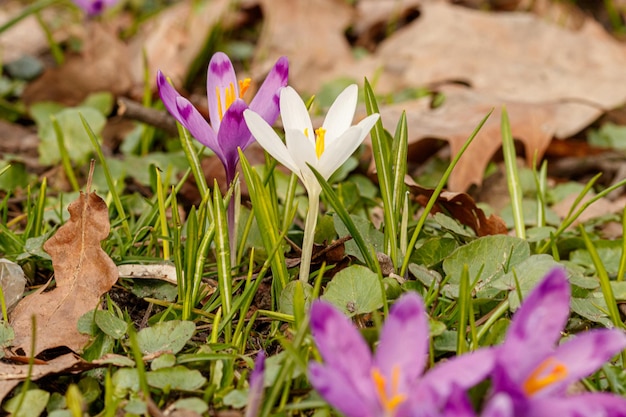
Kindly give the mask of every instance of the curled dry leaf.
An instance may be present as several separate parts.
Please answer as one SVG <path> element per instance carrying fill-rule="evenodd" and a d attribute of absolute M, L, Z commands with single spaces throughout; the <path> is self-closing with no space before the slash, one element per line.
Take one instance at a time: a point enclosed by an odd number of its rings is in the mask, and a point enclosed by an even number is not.
<path fill-rule="evenodd" d="M 0 404 L 13 388 L 28 377 L 34 381 L 52 374 L 63 373 L 78 373 L 98 367 L 99 365 L 95 365 L 85 362 L 81 357 L 74 353 L 70 352 L 57 357 L 49 361 L 34 364 L 30 376 L 27 364 L 14 364 L 0 363 Z"/>
<path fill-rule="evenodd" d="M 97 307 L 100 297 L 112 288 L 118 277 L 116 265 L 102 249 L 99 243 L 109 235 L 110 225 L 106 203 L 94 193 L 81 193 L 80 198 L 69 205 L 70 218 L 44 245 L 44 249 L 50 254 L 55 272 L 56 286 L 53 290 L 46 292 L 44 287 L 20 301 L 10 316 L 10 322 L 15 332 L 13 350 L 22 349 L 26 355 L 36 355 L 47 349 L 63 346 L 79 352 L 89 340 L 89 336 L 79 333 L 76 322 L 84 314 Z M 36 346 L 34 352 L 30 352 L 31 338 L 31 319 L 34 315 L 36 319 Z"/>
<path fill-rule="evenodd" d="M 443 191 L 438 197 L 436 203 L 431 211 L 433 213 L 444 211 L 448 213 L 461 223 L 473 229 L 478 236 L 482 236 L 498 234 L 507 234 L 508 230 L 503 219 L 494 214 L 487 217 L 483 210 L 478 207 L 472 197 L 466 193 Z M 418 202 L 422 205 L 425 206 L 435 190 L 420 186 L 407 176 L 405 183 Z"/>

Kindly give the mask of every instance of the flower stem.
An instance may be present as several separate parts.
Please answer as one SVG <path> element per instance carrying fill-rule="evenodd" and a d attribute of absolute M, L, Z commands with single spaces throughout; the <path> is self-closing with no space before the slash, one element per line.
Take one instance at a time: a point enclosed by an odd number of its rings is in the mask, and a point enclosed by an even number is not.
<path fill-rule="evenodd" d="M 231 269 L 236 261 L 237 250 L 236 221 L 235 210 L 236 206 L 239 202 L 234 201 L 237 197 L 234 187 L 237 187 L 234 183 L 235 175 L 234 169 L 229 169 L 225 166 L 226 172 L 227 187 L 233 187 L 233 193 L 227 208 L 227 217 L 228 229 L 230 252 Z"/>
<path fill-rule="evenodd" d="M 308 199 L 309 197 L 309 205 L 306 218 L 305 225 L 300 267 L 299 278 L 302 282 L 308 282 L 309 277 L 311 260 L 314 241 L 315 231 L 319 209 L 320 191 L 309 192 Z"/>

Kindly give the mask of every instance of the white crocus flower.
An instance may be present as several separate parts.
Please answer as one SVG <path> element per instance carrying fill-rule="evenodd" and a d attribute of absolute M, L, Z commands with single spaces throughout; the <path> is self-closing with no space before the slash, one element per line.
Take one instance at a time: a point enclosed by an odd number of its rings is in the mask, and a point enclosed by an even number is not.
<path fill-rule="evenodd" d="M 319 199 L 321 187 L 307 163 L 315 168 L 326 180 L 347 160 L 363 141 L 378 119 L 379 114 L 372 114 L 352 127 L 352 121 L 356 111 L 358 87 L 354 84 L 347 87 L 337 98 L 330 108 L 321 127 L 314 130 L 305 104 L 296 91 L 288 86 L 281 89 L 279 106 L 285 133 L 284 143 L 273 128 L 257 114 L 249 109 L 244 112 L 244 117 L 250 131 L 260 145 L 277 160 L 296 174 L 302 181 L 309 196 L 309 208 L 306 220 L 300 272 L 300 279 L 304 281 L 308 280 L 313 239 L 319 208 Z"/>

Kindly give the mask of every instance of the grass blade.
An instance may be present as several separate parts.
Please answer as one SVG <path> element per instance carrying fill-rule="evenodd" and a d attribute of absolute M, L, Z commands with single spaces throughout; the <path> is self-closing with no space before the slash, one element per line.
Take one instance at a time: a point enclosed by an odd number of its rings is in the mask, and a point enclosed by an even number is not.
<path fill-rule="evenodd" d="M 523 199 L 523 194 L 517 168 L 517 162 L 514 143 L 508 113 L 503 106 L 501 116 L 501 129 L 503 152 L 508 188 L 511 201 L 515 229 L 517 237 L 524 239 L 526 238 L 522 199 Z"/>
<path fill-rule="evenodd" d="M 310 165 L 309 166 L 320 184 L 327 200 L 340 218 L 352 236 L 352 237 L 366 262 L 367 266 L 374 271 L 376 270 L 376 264 L 364 239 L 357 227 L 356 227 L 349 214 L 342 203 L 339 198 L 330 185 L 316 169 Z"/>
<path fill-rule="evenodd" d="M 380 190 L 383 203 L 385 252 L 395 261 L 397 260 L 397 236 L 398 220 L 395 214 L 394 207 L 394 179 L 391 172 L 392 168 L 390 155 L 391 151 L 388 144 L 387 135 L 383 127 L 381 120 L 379 119 L 370 133 L 372 146 L 372 153 L 374 158 Z M 378 113 L 379 109 L 372 88 L 366 78 L 364 85 L 365 103 L 368 114 Z"/>
<path fill-rule="evenodd" d="M 458 153 L 453 159 L 444 173 L 428 202 L 418 222 L 410 240 L 402 265 L 400 273 L 401 276 L 405 276 L 407 271 L 411 255 L 426 219 L 440 194 L 452 171 L 465 151 L 472 142 L 493 111 L 493 108 L 479 123 L 463 146 Z"/>

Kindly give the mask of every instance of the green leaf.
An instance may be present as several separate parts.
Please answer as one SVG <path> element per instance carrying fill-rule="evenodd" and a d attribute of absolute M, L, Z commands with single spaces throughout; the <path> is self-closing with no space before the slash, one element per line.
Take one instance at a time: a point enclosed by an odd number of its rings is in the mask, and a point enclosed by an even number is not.
<path fill-rule="evenodd" d="M 175 410 L 182 410 L 194 412 L 199 415 L 203 415 L 208 409 L 208 404 L 200 398 L 183 398 L 175 402 L 170 406 Z"/>
<path fill-rule="evenodd" d="M 100 112 L 103 116 L 107 116 L 111 113 L 113 106 L 113 95 L 109 92 L 97 92 L 89 95 L 81 104 L 81 106 L 88 107 L 92 108 Z"/>
<path fill-rule="evenodd" d="M 0 325 L 0 347 L 5 347 L 10 345 L 15 336 L 13 328 L 7 323 L 1 320 Z"/>
<path fill-rule="evenodd" d="M 283 290 L 280 295 L 279 302 L 279 312 L 291 315 L 294 315 L 294 296 L 296 289 L 297 285 L 303 285 L 303 289 L 305 301 L 305 310 L 309 311 L 308 310 L 310 306 L 312 300 L 311 299 L 313 291 L 313 286 L 307 283 L 304 283 L 300 281 L 291 281 Z"/>
<path fill-rule="evenodd" d="M 80 117 L 81 114 L 94 132 L 99 135 L 106 122 L 106 118 L 98 111 L 89 107 L 76 107 L 62 110 L 55 115 L 63 134 L 64 142 L 71 160 L 77 164 L 86 163 L 93 150 L 89 136 L 84 127 Z M 41 140 L 39 147 L 40 164 L 44 165 L 54 165 L 59 163 L 61 159 L 56 136 L 52 122 L 49 120 L 40 126 L 39 133 Z"/>
<path fill-rule="evenodd" d="M 321 298 L 329 302 L 338 308 L 348 316 L 352 316 L 356 314 L 362 314 L 371 312 L 383 306 L 382 291 L 378 276 L 376 273 L 363 266 L 357 265 L 352 265 L 336 274 L 333 279 L 328 285 L 324 294 Z"/>
<path fill-rule="evenodd" d="M 570 307 L 573 312 L 591 321 L 600 323 L 606 327 L 615 327 L 606 313 L 608 310 L 604 297 L 601 291 L 596 291 L 583 298 L 579 298 L 573 297 L 570 302 Z"/>
<path fill-rule="evenodd" d="M 151 370 L 155 371 L 156 370 L 164 368 L 168 368 L 173 367 L 176 363 L 176 356 L 170 353 L 166 353 L 157 357 L 152 361 L 151 366 Z"/>
<path fill-rule="evenodd" d="M 622 240 L 616 240 L 610 241 L 604 240 L 600 240 L 598 241 L 594 241 L 593 244 L 609 276 L 616 277 L 618 272 L 622 249 Z M 595 272 L 595 268 L 589 252 L 587 249 L 579 249 L 570 253 L 570 261 L 585 267 L 587 270 Z"/>
<path fill-rule="evenodd" d="M 419 247 L 414 250 L 411 261 L 412 263 L 425 266 L 430 268 L 438 264 L 446 257 L 456 249 L 458 245 L 456 240 L 451 238 L 438 237 L 434 237 L 427 240 Z M 409 266 L 409 270 L 411 270 L 411 266 Z"/>
<path fill-rule="evenodd" d="M 128 325 L 125 321 L 114 315 L 112 312 L 104 310 L 98 310 L 95 314 L 95 322 L 100 329 L 106 334 L 116 339 L 120 339 L 126 334 Z"/>
<path fill-rule="evenodd" d="M 519 283 L 519 290 L 524 298 L 538 283 L 542 281 L 546 274 L 556 267 L 562 266 L 549 255 L 532 255 L 517 265 L 513 266 L 510 272 L 492 281 L 489 286 L 497 289 L 510 291 L 508 300 L 510 308 L 513 312 L 519 307 L 520 303 L 517 287 L 517 283 Z"/>
<path fill-rule="evenodd" d="M 22 394 L 17 394 L 3 405 L 4 410 L 12 414 L 13 417 L 39 417 L 45 409 L 47 403 L 50 396 L 48 392 L 38 389 L 33 389 L 26 392 L 22 402 Z M 21 401 L 21 406 L 18 411 L 18 406 Z"/>
<path fill-rule="evenodd" d="M 427 288 L 431 287 L 433 281 L 438 284 L 442 281 L 442 277 L 437 271 L 429 269 L 421 265 L 414 264 L 410 264 L 409 270 L 416 278 L 416 280 L 420 282 Z M 409 280 L 405 285 L 409 282 Z"/>
<path fill-rule="evenodd" d="M 198 370 L 190 370 L 183 366 L 178 366 L 170 368 L 165 368 L 149 372 L 146 375 L 147 381 L 150 386 L 161 389 L 169 388 L 168 389 L 184 391 L 192 391 L 201 388 L 207 381 Z"/>
<path fill-rule="evenodd" d="M 190 321 L 185 321 L 171 320 L 173 321 L 162 322 L 158 323 L 151 327 L 143 329 L 137 334 L 137 338 L 140 349 L 143 354 L 165 351 L 170 351 L 175 354 L 182 350 L 186 343 L 192 336 L 196 328 L 194 323 Z"/>
<path fill-rule="evenodd" d="M 450 276 L 449 283 L 458 285 L 464 265 L 468 265 L 470 281 L 473 282 L 478 278 L 475 290 L 480 290 L 488 286 L 491 281 L 509 271 L 514 266 L 520 263 L 531 255 L 528 243 L 521 239 L 504 235 L 495 235 L 480 238 L 473 241 L 468 244 L 457 249 L 442 263 L 446 275 Z"/>
<path fill-rule="evenodd" d="M 349 216 L 353 225 L 351 228 L 348 228 L 341 216 L 337 215 L 333 217 L 336 230 L 339 238 L 350 234 L 353 238 L 345 243 L 345 254 L 353 256 L 363 262 L 368 262 L 363 251 L 372 246 L 376 252 L 384 252 L 384 238 L 383 233 L 378 230 L 365 218 L 353 215 Z M 353 230 L 358 230 L 363 242 L 361 249 L 354 237 Z"/>
<path fill-rule="evenodd" d="M 139 391 L 139 377 L 136 368 L 122 368 L 113 374 L 112 380 L 112 384 L 114 388 L 113 396 L 118 399 L 125 398 L 129 392 L 135 392 L 135 393 Z"/>
<path fill-rule="evenodd" d="M 223 400 L 223 404 L 226 406 L 240 409 L 241 408 L 245 407 L 248 402 L 248 390 L 236 389 L 238 390 L 233 390 L 224 396 Z"/>
<path fill-rule="evenodd" d="M 250 166 L 245 156 L 240 149 L 240 161 L 254 210 L 254 215 L 261 232 L 262 240 L 267 253 L 270 253 L 281 244 L 278 230 L 277 229 L 279 222 L 272 201 L 269 191 L 263 184 L 256 170 Z M 284 254 L 282 250 L 276 250 L 271 262 L 274 279 L 274 285 L 278 285 L 279 292 L 286 286 L 290 279 L 285 263 Z"/>

